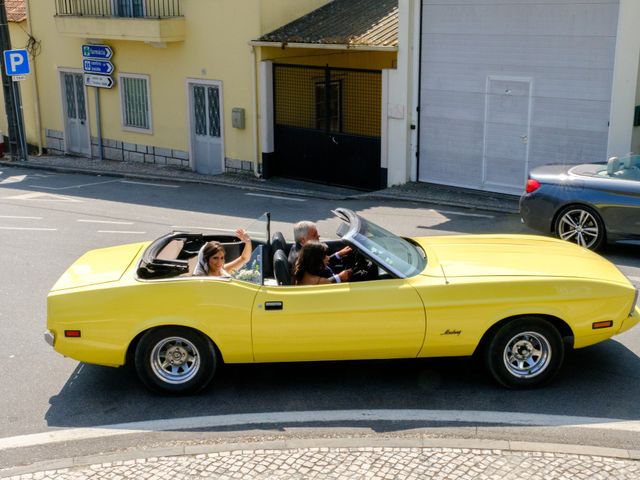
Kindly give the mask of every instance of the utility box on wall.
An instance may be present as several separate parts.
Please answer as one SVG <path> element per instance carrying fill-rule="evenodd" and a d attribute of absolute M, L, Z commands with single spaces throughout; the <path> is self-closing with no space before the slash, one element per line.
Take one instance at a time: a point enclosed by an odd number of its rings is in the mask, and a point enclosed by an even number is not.
<path fill-rule="evenodd" d="M 232 109 L 232 128 L 245 129 L 245 109 L 243 108 L 236 107 Z"/>

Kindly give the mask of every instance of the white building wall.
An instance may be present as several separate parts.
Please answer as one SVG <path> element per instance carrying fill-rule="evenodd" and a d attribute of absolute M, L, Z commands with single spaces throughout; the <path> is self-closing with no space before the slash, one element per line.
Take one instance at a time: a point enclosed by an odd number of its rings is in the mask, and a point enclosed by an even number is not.
<path fill-rule="evenodd" d="M 618 0 L 569 0 L 554 2 L 546 0 L 460 0 L 450 3 L 433 0 L 423 0 L 419 180 L 486 190 L 518 193 L 522 190 L 528 169 L 547 163 L 581 163 L 605 160 L 606 154 L 618 11 Z"/>
<path fill-rule="evenodd" d="M 621 156 L 631 152 L 640 153 L 640 127 L 633 127 L 634 111 L 635 105 L 640 104 L 639 72 L 640 52 L 640 0 L 621 0 L 618 27 L 614 74 L 612 90 L 611 115 L 608 143 L 608 156 Z"/>

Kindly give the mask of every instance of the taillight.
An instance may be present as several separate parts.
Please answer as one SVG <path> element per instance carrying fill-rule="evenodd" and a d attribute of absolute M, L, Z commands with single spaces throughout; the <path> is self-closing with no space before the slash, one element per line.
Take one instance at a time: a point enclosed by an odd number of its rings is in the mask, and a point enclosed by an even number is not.
<path fill-rule="evenodd" d="M 526 190 L 526 193 L 530 193 L 538 189 L 541 185 L 537 180 L 533 179 L 528 179 L 525 190 Z"/>

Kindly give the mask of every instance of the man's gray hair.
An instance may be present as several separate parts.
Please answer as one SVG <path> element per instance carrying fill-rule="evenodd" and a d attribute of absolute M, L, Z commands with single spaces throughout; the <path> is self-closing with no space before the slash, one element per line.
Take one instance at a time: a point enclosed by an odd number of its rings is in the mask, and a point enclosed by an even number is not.
<path fill-rule="evenodd" d="M 294 238 L 295 242 L 299 242 L 303 239 L 307 237 L 310 229 L 315 228 L 317 229 L 315 222 L 309 221 L 304 220 L 299 222 L 294 225 Z"/>

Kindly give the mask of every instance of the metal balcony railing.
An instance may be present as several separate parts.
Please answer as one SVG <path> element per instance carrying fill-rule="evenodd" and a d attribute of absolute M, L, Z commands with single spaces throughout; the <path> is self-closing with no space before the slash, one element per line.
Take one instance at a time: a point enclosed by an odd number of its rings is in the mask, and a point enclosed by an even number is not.
<path fill-rule="evenodd" d="M 180 0 L 56 0 L 56 15 L 61 16 L 113 17 L 140 18 L 161 18 L 178 17 L 182 16 L 180 9 Z"/>

